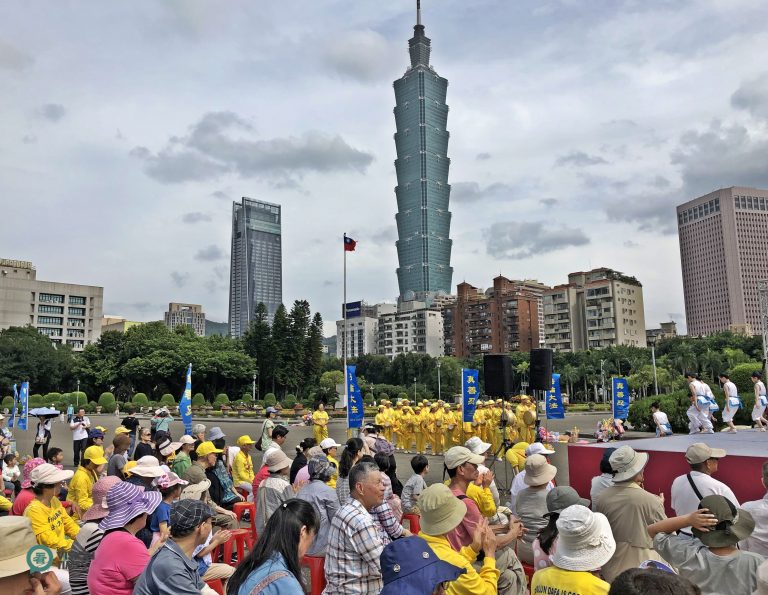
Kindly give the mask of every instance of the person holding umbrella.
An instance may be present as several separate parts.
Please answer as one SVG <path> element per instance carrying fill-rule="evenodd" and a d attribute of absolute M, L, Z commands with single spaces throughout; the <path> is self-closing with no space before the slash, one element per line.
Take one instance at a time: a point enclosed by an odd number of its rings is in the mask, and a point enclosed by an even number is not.
<path fill-rule="evenodd" d="M 42 458 L 47 460 L 48 454 L 48 449 L 51 438 L 52 423 L 54 418 L 59 417 L 59 411 L 53 408 L 44 407 L 29 410 L 29 415 L 39 418 L 38 419 L 37 429 L 33 449 L 33 458 L 38 458 L 41 446 L 43 450 Z"/>

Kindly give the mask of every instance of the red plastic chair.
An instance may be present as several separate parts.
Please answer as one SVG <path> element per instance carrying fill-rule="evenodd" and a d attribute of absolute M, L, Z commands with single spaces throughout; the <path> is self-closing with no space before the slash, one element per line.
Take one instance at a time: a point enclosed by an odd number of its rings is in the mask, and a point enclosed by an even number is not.
<path fill-rule="evenodd" d="M 405 513 L 401 516 L 403 521 L 408 520 L 409 524 L 409 531 L 415 535 L 419 533 L 420 529 L 420 515 L 413 513 Z"/>
<path fill-rule="evenodd" d="M 222 562 L 236 568 L 241 563 L 245 556 L 245 552 L 249 531 L 248 529 L 235 529 L 231 531 L 231 536 L 229 540 L 223 544 L 223 557 Z M 212 561 L 218 560 L 219 546 L 217 546 L 212 553 Z M 235 547 L 237 552 L 237 562 L 233 563 L 232 558 L 232 554 Z"/>
<path fill-rule="evenodd" d="M 521 562 L 521 563 L 529 585 L 531 584 L 532 578 L 535 572 L 535 569 L 533 565 L 528 564 Z"/>
<path fill-rule="evenodd" d="M 249 547 L 252 547 L 256 542 L 258 538 L 255 521 L 256 513 L 256 505 L 252 502 L 240 502 L 234 504 L 232 510 L 237 515 L 238 524 L 246 511 L 250 511 L 250 523 L 251 527 L 250 530 L 251 534 Z"/>
<path fill-rule="evenodd" d="M 223 583 L 221 579 L 214 579 L 209 581 L 206 581 L 206 585 L 215 592 L 219 595 L 226 595 L 224 588 Z"/>
<path fill-rule="evenodd" d="M 310 595 L 321 595 L 326 586 L 326 580 L 324 570 L 324 565 L 325 557 L 319 556 L 304 556 L 301 561 L 301 565 L 310 569 Z"/>

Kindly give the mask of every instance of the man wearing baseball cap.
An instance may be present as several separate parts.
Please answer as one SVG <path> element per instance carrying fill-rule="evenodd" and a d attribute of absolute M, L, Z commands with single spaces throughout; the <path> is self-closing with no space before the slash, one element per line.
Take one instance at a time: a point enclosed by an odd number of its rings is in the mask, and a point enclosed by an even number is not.
<path fill-rule="evenodd" d="M 251 452 L 255 442 L 249 435 L 242 435 L 237 440 L 237 445 L 240 449 L 234 457 L 232 465 L 232 475 L 234 486 L 249 492 L 248 500 L 253 501 L 252 490 L 252 484 L 255 477 Z"/>
<path fill-rule="evenodd" d="M 450 480 L 448 486 L 451 492 L 466 505 L 467 512 L 459 525 L 445 536 L 454 550 L 458 552 L 473 542 L 478 524 L 483 523 L 483 518 L 476 503 L 467 496 L 468 485 L 478 479 L 478 466 L 486 461 L 482 455 L 477 455 L 464 446 L 455 446 L 447 450 L 443 459 Z M 523 593 L 526 584 L 522 567 L 512 547 L 513 543 L 522 535 L 522 525 L 518 522 L 510 522 L 505 532 L 496 535 L 496 567 L 500 573 L 498 587 L 499 593 L 518 593 L 522 578 Z M 494 531 L 502 527 L 490 526 L 490 530 Z"/>
<path fill-rule="evenodd" d="M 104 449 L 100 446 L 94 445 L 85 449 L 82 458 L 81 465 L 75 472 L 69 485 L 68 499 L 74 504 L 74 518 L 79 519 L 93 505 L 92 494 L 92 489 L 94 484 L 98 479 L 106 464 L 107 460 L 104 455 Z"/>
<path fill-rule="evenodd" d="M 690 445 L 687 449 L 685 455 L 686 462 L 690 465 L 691 471 L 674 479 L 671 488 L 671 505 L 677 516 L 683 516 L 698 510 L 700 501 L 706 496 L 715 494 L 724 496 L 738 508 L 739 503 L 733 492 L 726 484 L 713 478 L 712 475 L 718 471 L 719 460 L 726 456 L 726 450 L 713 448 L 701 441 Z M 692 537 L 691 527 L 684 527 L 679 531 L 684 535 Z"/>
<path fill-rule="evenodd" d="M 197 458 L 186 471 L 182 477 L 192 485 L 200 484 L 206 482 L 209 487 L 211 483 L 207 476 L 206 471 L 215 465 L 217 460 L 217 454 L 224 452 L 220 449 L 217 449 L 212 442 L 207 441 L 201 443 L 197 450 Z M 213 508 L 216 513 L 214 520 L 214 525 L 228 529 L 233 529 L 237 528 L 237 522 L 235 513 L 213 503 L 208 488 L 203 494 L 203 501 Z"/>
<path fill-rule="evenodd" d="M 526 471 L 523 468 L 513 479 L 510 491 L 510 501 L 508 506 L 514 515 L 516 513 L 516 503 L 518 494 L 527 487 L 525 480 Z M 524 452 L 526 459 L 531 456 L 538 454 L 548 457 L 554 454 L 554 450 L 550 450 L 542 442 L 535 442 L 528 445 Z M 550 480 L 544 490 L 548 491 L 554 488 L 554 482 Z"/>

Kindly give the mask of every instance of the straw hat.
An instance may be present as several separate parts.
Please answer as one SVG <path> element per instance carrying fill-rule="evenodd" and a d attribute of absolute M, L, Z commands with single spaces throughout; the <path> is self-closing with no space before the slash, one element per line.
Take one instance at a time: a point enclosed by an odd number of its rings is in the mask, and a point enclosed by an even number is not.
<path fill-rule="evenodd" d="M 454 446 L 447 450 L 444 456 L 445 466 L 449 469 L 454 469 L 467 462 L 479 465 L 485 462 L 485 458 L 481 455 L 475 454 L 467 448 L 462 446 Z"/>
<path fill-rule="evenodd" d="M 164 470 L 160 466 L 158 459 L 153 456 L 147 455 L 137 460 L 137 465 L 130 470 L 132 475 L 135 475 L 143 477 L 151 477 L 153 478 L 162 476 L 164 474 Z"/>
<path fill-rule="evenodd" d="M 427 535 L 436 536 L 448 533 L 457 527 L 462 521 L 467 513 L 467 508 L 465 503 L 454 495 L 448 487 L 441 483 L 435 483 L 425 489 L 418 498 L 418 504 L 421 516 L 420 521 L 421 531 Z"/>
<path fill-rule="evenodd" d="M 49 463 L 43 463 L 34 468 L 30 474 L 30 482 L 31 486 L 44 485 L 55 485 L 73 478 L 74 471 L 61 470 Z"/>
<path fill-rule="evenodd" d="M 611 466 L 614 471 L 613 483 L 619 483 L 631 480 L 642 471 L 648 462 L 649 458 L 648 454 L 644 452 L 638 452 L 629 446 L 623 445 L 610 455 L 609 461 Z"/>
<path fill-rule="evenodd" d="M 556 523 L 558 534 L 557 550 L 550 556 L 554 565 L 564 570 L 579 571 L 592 571 L 600 568 L 612 558 L 616 548 L 610 525 L 606 517 L 600 513 L 594 513 L 584 506 L 577 504 L 564 509 Z"/>
<path fill-rule="evenodd" d="M 30 520 L 25 517 L 12 516 L 0 518 L 0 533 L 4 536 L 0 541 L 0 578 L 10 577 L 30 571 L 27 561 L 27 554 L 29 549 L 37 544 Z"/>
<path fill-rule="evenodd" d="M 526 485 L 535 487 L 547 484 L 556 476 L 557 471 L 556 467 L 548 463 L 547 459 L 543 455 L 535 454 L 527 457 L 525 464 L 525 475 L 523 479 Z"/>

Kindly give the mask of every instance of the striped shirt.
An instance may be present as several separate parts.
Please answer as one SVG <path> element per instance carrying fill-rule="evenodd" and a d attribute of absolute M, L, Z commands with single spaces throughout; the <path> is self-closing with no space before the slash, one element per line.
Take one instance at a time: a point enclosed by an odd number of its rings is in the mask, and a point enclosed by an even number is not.
<path fill-rule="evenodd" d="M 87 579 L 89 567 L 93 559 L 94 554 L 104 535 L 104 532 L 98 528 L 98 521 L 94 522 L 87 522 L 82 526 L 69 554 L 69 560 L 68 564 L 70 585 L 73 595 L 89 595 L 90 592 L 88 588 Z"/>
<path fill-rule="evenodd" d="M 357 499 L 350 499 L 339 511 L 331 522 L 328 547 L 324 567 L 327 585 L 323 592 L 324 595 L 351 594 L 379 594 L 383 588 L 383 583 L 380 566 L 380 558 L 383 548 L 381 539 L 370 514 Z"/>

